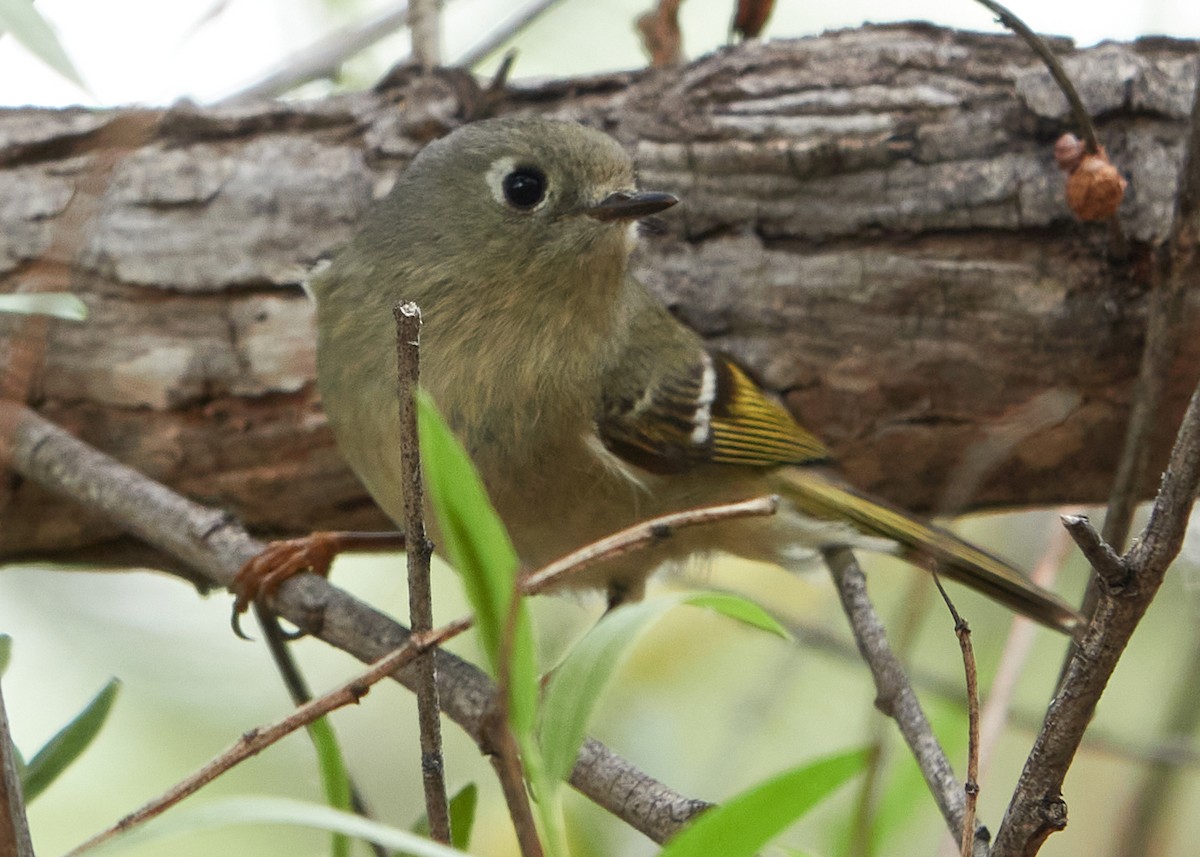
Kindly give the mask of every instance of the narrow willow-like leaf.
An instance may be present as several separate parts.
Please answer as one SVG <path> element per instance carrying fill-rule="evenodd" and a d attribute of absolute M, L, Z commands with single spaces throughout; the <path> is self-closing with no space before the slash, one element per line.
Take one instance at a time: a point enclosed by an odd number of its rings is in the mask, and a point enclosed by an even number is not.
<path fill-rule="evenodd" d="M 352 811 L 350 780 L 343 756 L 331 723 L 327 717 L 321 717 L 309 724 L 307 731 L 316 751 L 323 789 L 329 806 L 344 811 Z M 332 838 L 330 854 L 334 857 L 350 857 L 350 839 L 343 834 L 335 833 Z"/>
<path fill-rule="evenodd" d="M 321 805 L 297 800 L 273 797 L 245 797 L 225 799 L 197 806 L 181 806 L 88 851 L 90 855 L 162 839 L 243 824 L 276 824 L 317 829 L 337 833 L 380 844 L 386 848 L 402 850 L 416 857 L 470 857 L 466 853 L 376 821 Z"/>
<path fill-rule="evenodd" d="M 451 824 L 451 843 L 453 847 L 464 850 L 468 848 L 474 823 L 478 799 L 478 787 L 470 782 L 449 799 L 449 812 Z M 412 832 L 423 837 L 428 837 L 429 833 L 428 816 L 424 812 L 413 826 Z M 396 857 L 415 857 L 415 855 L 406 853 L 394 855 Z"/>
<path fill-rule="evenodd" d="M 23 314 L 42 314 L 74 321 L 82 321 L 87 318 L 88 312 L 86 305 L 74 294 L 58 292 L 44 292 L 42 293 L 17 293 L 0 295 L 0 312 Z"/>
<path fill-rule="evenodd" d="M 0 0 L 0 32 L 7 31 L 28 50 L 61 75 L 86 90 L 86 86 L 61 44 L 55 32 L 34 7 L 32 0 Z"/>
<path fill-rule="evenodd" d="M 490 503 L 480 478 L 464 449 L 440 415 L 431 397 L 421 390 L 417 398 L 422 465 L 445 552 L 460 575 L 475 615 L 480 638 L 494 674 L 500 676 L 502 655 L 507 641 L 511 645 L 507 670 L 509 689 L 509 719 L 521 745 L 534 730 L 538 689 L 537 667 L 530 621 L 525 606 L 519 602 L 513 610 L 512 600 L 516 594 L 517 557 L 503 524 Z"/>
<path fill-rule="evenodd" d="M 570 651 L 553 673 L 543 701 L 540 737 L 543 757 L 548 777 L 554 782 L 568 777 L 584 739 L 592 713 L 615 672 L 642 633 L 670 609 L 685 604 L 709 608 L 750 625 L 786 637 L 786 631 L 759 606 L 739 596 L 723 593 L 701 592 L 681 592 L 624 606 L 604 616 Z"/>
<path fill-rule="evenodd" d="M 108 715 L 120 686 L 116 679 L 112 679 L 88 704 L 77 716 L 46 743 L 28 762 L 23 773 L 22 783 L 26 800 L 31 801 L 43 791 L 77 758 L 83 753 L 97 735 Z"/>
<path fill-rule="evenodd" d="M 0 634 L 0 676 L 3 676 L 7 670 L 10 661 L 12 640 L 10 635 L 4 634 Z"/>
<path fill-rule="evenodd" d="M 729 593 L 717 592 L 696 592 L 686 594 L 685 603 L 691 606 L 711 609 L 725 616 L 757 629 L 771 633 L 784 639 L 790 639 L 791 636 L 784 626 L 759 605 L 741 596 Z"/>
<path fill-rule="evenodd" d="M 465 850 L 469 847 L 475 821 L 478 802 L 478 787 L 473 783 L 469 783 L 451 798 L 449 804 L 449 811 L 452 828 L 451 838 L 453 847 Z"/>
<path fill-rule="evenodd" d="M 660 853 L 660 857 L 707 857 L 718 854 L 722 857 L 754 857 L 763 847 L 864 768 L 868 753 L 861 749 L 825 758 L 793 769 L 761 782 L 727 801 L 706 811 L 668 843 Z"/>

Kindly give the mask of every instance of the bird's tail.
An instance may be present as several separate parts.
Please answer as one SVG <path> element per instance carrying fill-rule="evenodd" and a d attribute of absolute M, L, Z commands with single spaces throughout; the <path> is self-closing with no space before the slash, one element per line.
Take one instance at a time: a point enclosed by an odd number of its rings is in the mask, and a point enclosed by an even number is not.
<path fill-rule="evenodd" d="M 1051 628 L 1072 636 L 1084 623 L 1083 616 L 1055 594 L 1037 585 L 1010 564 L 943 529 L 920 521 L 899 509 L 859 492 L 816 469 L 787 466 L 777 471 L 779 490 L 804 514 L 818 518 L 845 521 L 866 535 L 888 539 L 900 545 L 902 556 L 918 565 L 930 560 L 936 562 L 939 573 L 959 581 L 1017 612 Z"/>

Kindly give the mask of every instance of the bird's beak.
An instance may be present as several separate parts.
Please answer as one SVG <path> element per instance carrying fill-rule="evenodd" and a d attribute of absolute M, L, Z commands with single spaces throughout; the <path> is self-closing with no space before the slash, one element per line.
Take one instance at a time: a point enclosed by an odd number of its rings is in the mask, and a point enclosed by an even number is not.
<path fill-rule="evenodd" d="M 615 192 L 596 204 L 583 209 L 585 214 L 599 221 L 634 220 L 654 214 L 675 205 L 679 200 L 671 194 L 659 192 Z"/>

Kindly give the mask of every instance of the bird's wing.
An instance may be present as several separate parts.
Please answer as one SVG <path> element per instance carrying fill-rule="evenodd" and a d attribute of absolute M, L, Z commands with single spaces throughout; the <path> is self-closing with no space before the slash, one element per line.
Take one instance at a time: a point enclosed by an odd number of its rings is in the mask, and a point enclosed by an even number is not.
<path fill-rule="evenodd" d="M 829 453 L 816 437 L 801 427 L 782 406 L 770 398 L 739 368 L 724 355 L 697 347 L 664 349 L 652 359 L 629 361 L 619 377 L 606 386 L 597 424 L 601 440 L 610 451 L 627 461 L 654 473 L 680 472 L 701 463 L 719 463 L 760 467 L 825 460 Z M 639 366 L 647 367 L 639 376 Z"/>

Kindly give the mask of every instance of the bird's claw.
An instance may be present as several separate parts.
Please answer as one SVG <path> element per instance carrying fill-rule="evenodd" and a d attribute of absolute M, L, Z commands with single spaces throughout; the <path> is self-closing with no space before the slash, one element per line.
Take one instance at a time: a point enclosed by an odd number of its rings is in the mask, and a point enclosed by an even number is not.
<path fill-rule="evenodd" d="M 242 639 L 250 639 L 242 630 L 239 620 L 251 604 L 272 596 L 283 582 L 297 574 L 307 571 L 324 577 L 328 575 L 331 564 L 338 551 L 335 533 L 315 532 L 306 537 L 270 542 L 263 551 L 245 563 L 237 573 L 229 588 L 235 597 L 231 617 L 231 626 L 235 634 Z"/>

